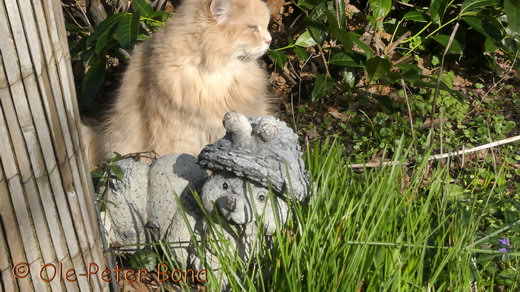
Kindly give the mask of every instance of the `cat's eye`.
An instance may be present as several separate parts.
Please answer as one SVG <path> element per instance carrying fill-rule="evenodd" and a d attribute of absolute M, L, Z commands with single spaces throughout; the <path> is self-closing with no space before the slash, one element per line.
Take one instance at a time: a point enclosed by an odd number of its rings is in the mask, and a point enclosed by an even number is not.
<path fill-rule="evenodd" d="M 255 32 L 258 32 L 259 31 L 259 27 L 255 25 L 248 25 L 248 28 Z"/>
<path fill-rule="evenodd" d="M 227 183 L 225 182 L 224 182 L 222 187 L 223 187 L 224 190 L 227 190 L 229 187 Z"/>
<path fill-rule="evenodd" d="M 261 202 L 265 201 L 266 197 L 265 193 L 264 192 L 260 192 L 257 197 L 260 202 Z"/>

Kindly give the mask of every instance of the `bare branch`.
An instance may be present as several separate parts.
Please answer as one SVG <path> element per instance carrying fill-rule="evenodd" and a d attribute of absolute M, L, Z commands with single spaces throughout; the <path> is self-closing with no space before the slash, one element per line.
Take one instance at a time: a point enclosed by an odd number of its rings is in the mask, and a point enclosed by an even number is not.
<path fill-rule="evenodd" d="M 92 16 L 94 20 L 94 21 L 97 25 L 107 18 L 107 13 L 104 7 L 100 1 L 101 0 L 91 0 L 90 3 L 89 8 L 89 12 Z"/>
<path fill-rule="evenodd" d="M 520 140 L 520 134 L 519 136 L 515 136 L 501 140 L 482 145 L 468 149 L 464 149 L 456 151 L 429 156 L 428 161 L 434 161 L 460 155 L 464 158 L 466 154 L 483 150 L 515 142 Z M 371 162 L 359 164 L 352 164 L 347 166 L 350 168 L 368 168 L 385 166 L 394 165 L 409 165 L 412 163 L 407 161 L 402 162 L 398 161 L 383 161 L 379 162 Z"/>

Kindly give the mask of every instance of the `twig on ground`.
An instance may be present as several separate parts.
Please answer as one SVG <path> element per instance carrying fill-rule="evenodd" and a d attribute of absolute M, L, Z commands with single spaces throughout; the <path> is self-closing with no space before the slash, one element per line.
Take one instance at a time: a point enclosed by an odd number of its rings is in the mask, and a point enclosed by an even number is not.
<path fill-rule="evenodd" d="M 348 165 L 348 168 L 373 168 L 385 166 L 403 165 L 406 166 L 410 164 L 410 163 L 406 161 L 403 162 L 399 161 L 382 161 L 380 162 L 371 162 L 358 164 L 354 164 Z"/>
<path fill-rule="evenodd" d="M 461 155 L 463 156 L 463 161 L 466 154 L 483 150 L 515 142 L 520 140 L 520 134 L 519 136 L 515 136 L 501 140 L 482 145 L 468 149 L 464 149 L 456 151 L 429 156 L 428 161 L 434 161 Z M 413 163 L 406 161 L 382 161 L 378 162 L 372 162 L 357 164 L 353 164 L 347 166 L 350 168 L 366 168 L 386 166 L 399 165 L 410 165 Z"/>
<path fill-rule="evenodd" d="M 288 31 L 291 31 L 293 27 L 303 15 L 304 14 L 299 14 L 289 26 Z"/>
<path fill-rule="evenodd" d="M 87 15 L 80 3 L 76 0 L 75 1 L 76 6 L 81 13 L 83 20 L 88 27 L 89 32 L 91 32 L 94 30 L 92 25 L 89 20 Z M 76 23 L 77 23 L 74 18 L 75 17 L 72 17 Z"/>
<path fill-rule="evenodd" d="M 96 24 L 100 24 L 101 22 L 107 18 L 107 13 L 102 3 L 101 4 L 99 0 L 90 0 L 90 5 L 88 9 Z"/>
<path fill-rule="evenodd" d="M 387 46 L 386 46 L 384 50 L 384 54 L 388 56 L 394 51 L 396 47 L 400 45 L 403 41 L 411 35 L 411 31 L 407 31 L 394 42 L 392 42 Z"/>
<path fill-rule="evenodd" d="M 518 141 L 520 141 L 520 134 L 519 136 L 515 136 L 501 140 L 482 145 L 468 149 L 463 151 L 461 150 L 453 152 L 449 152 L 447 153 L 434 155 L 429 158 L 429 160 L 435 160 L 442 159 L 455 156 L 458 156 L 462 154 L 466 154 L 483 150 L 511 143 Z"/>
<path fill-rule="evenodd" d="M 69 10 L 68 8 L 70 7 L 63 5 L 64 10 L 74 22 L 78 27 L 82 27 L 82 26 L 76 19 Z"/>
<path fill-rule="evenodd" d="M 323 50 L 321 46 L 321 45 L 318 44 L 317 46 L 319 50 L 320 54 L 321 57 L 324 64 L 326 74 L 328 77 L 332 77 L 332 75 L 330 73 L 328 66 L 328 61 L 327 61 Z"/>
<path fill-rule="evenodd" d="M 289 69 L 286 65 L 281 71 L 282 74 L 286 79 L 288 81 L 294 86 L 297 85 L 297 81 L 291 76 L 291 73 L 295 74 L 294 73 L 289 71 Z M 292 68 L 294 72 L 294 69 L 291 63 L 292 62 L 288 62 Z"/>
<path fill-rule="evenodd" d="M 436 109 L 436 104 L 437 98 L 439 94 L 440 86 L 442 78 L 445 57 L 454 39 L 454 38 L 459 26 L 459 22 L 457 22 L 450 36 L 449 40 L 445 49 L 442 56 L 438 75 L 432 103 L 432 110 L 430 120 L 430 146 L 434 145 L 433 144 L 434 138 L 434 117 Z"/>
<path fill-rule="evenodd" d="M 512 63 L 507 72 L 504 74 L 503 75 L 499 81 L 495 83 L 495 81 L 492 87 L 485 93 L 484 97 L 487 97 L 488 95 L 491 91 L 492 90 L 505 79 L 505 77 L 509 75 L 514 67 L 516 61 L 518 56 L 519 51 L 517 51 L 514 58 Z"/>
<path fill-rule="evenodd" d="M 399 59 L 398 60 L 393 62 L 393 64 L 394 66 L 399 64 L 411 62 L 409 61 L 413 60 L 413 56 L 411 55 L 407 55 L 409 56 L 404 56 Z"/>
<path fill-rule="evenodd" d="M 426 10 L 430 9 L 429 7 L 425 7 L 419 6 L 412 4 L 406 3 L 401 1 L 397 1 L 397 3 L 401 4 L 401 5 L 419 9 Z"/>

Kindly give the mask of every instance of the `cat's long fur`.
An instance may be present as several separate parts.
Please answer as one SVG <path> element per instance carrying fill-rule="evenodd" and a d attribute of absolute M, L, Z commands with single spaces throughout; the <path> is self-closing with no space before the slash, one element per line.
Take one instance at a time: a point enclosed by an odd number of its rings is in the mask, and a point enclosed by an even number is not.
<path fill-rule="evenodd" d="M 271 38 L 267 30 L 270 11 L 262 0 L 185 0 L 166 26 L 154 34 L 152 38 L 136 46 L 125 74 L 115 103 L 103 128 L 104 135 L 100 141 L 103 145 L 104 156 L 117 152 L 121 154 L 154 150 L 160 155 L 171 153 L 188 153 L 197 155 L 205 145 L 216 140 L 225 134 L 221 121 L 227 111 L 237 111 L 248 116 L 271 115 L 269 96 L 267 90 L 267 76 L 256 61 L 268 48 Z"/>

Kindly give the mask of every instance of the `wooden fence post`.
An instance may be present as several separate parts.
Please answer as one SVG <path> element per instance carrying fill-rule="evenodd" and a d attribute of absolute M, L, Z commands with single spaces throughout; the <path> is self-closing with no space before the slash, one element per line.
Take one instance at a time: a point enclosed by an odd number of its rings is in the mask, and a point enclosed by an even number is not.
<path fill-rule="evenodd" d="M 0 291 L 107 291 L 109 286 L 101 279 L 101 272 L 105 267 L 94 206 L 94 194 L 89 172 L 89 168 L 79 134 L 79 116 L 62 9 L 60 0 L 0 0 L 0 229 Z M 100 270 L 89 279 L 86 274 L 89 270 L 94 271 L 96 264 Z"/>

